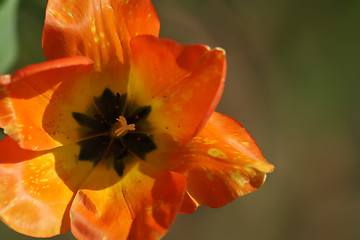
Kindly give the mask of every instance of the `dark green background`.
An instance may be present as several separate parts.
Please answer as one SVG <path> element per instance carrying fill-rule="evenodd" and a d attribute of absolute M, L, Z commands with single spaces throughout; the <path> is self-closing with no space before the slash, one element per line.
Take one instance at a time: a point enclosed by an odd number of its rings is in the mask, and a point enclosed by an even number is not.
<path fill-rule="evenodd" d="M 360 149 L 360 113 L 359 109 L 360 67 L 360 1 L 299 0 L 153 0 L 161 22 L 161 37 L 167 37 L 186 44 L 199 43 L 222 47 L 227 51 L 228 73 L 224 95 L 217 110 L 237 119 L 248 129 L 259 145 L 267 159 L 276 166 L 275 172 L 268 175 L 267 181 L 259 191 L 239 199 L 224 207 L 217 209 L 202 207 L 192 215 L 179 215 L 165 239 L 169 240 L 198 239 L 218 240 L 223 239 L 271 239 L 275 240 L 328 239 L 360 239 L 359 221 L 360 217 Z M 16 63 L 7 65 L 5 60 L 0 61 L 0 71 L 11 72 L 29 64 L 44 61 L 41 46 L 41 36 L 46 0 L 21 0 L 16 14 L 9 14 L 18 24 L 12 25 L 10 20 L 5 21 L 0 14 L 0 59 L 7 59 L 11 62 L 13 55 Z M 13 232 L 1 225 L 1 239 L 33 239 Z M 9 47 L 18 41 L 18 55 Z M 70 234 L 53 239 L 73 239 Z M 0 8 L 5 6 L 6 2 L 15 0 L 0 0 Z M 17 38 L 12 38 L 12 33 L 17 33 Z"/>

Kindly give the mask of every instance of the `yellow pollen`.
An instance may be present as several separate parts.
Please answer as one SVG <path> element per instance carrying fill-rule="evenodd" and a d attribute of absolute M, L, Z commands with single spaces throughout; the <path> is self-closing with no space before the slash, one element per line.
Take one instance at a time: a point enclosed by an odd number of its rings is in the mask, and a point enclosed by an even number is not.
<path fill-rule="evenodd" d="M 112 131 L 115 136 L 120 137 L 121 137 L 127 134 L 129 130 L 130 131 L 134 131 L 135 129 L 135 124 L 129 124 L 128 126 L 126 118 L 122 116 L 119 116 L 121 117 L 115 119 L 118 121 L 113 127 L 113 131 Z"/>

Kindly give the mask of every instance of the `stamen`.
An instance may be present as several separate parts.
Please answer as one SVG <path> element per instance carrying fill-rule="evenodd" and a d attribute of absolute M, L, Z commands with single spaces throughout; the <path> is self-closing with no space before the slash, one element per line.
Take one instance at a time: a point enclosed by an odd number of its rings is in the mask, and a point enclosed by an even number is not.
<path fill-rule="evenodd" d="M 135 124 L 129 124 L 128 126 L 126 118 L 122 116 L 119 116 L 121 117 L 115 119 L 118 121 L 113 127 L 112 134 L 116 136 L 116 137 L 120 137 L 125 136 L 128 132 L 129 131 L 134 131 L 135 129 Z"/>

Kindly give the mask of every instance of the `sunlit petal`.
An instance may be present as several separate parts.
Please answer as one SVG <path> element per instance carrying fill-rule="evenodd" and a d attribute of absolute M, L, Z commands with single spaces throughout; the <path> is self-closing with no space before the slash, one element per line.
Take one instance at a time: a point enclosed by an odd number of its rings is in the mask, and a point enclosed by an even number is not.
<path fill-rule="evenodd" d="M 7 75 L 0 76 L 0 125 L 10 137 L 17 141 L 21 147 L 33 150 L 44 150 L 60 146 L 68 143 L 77 141 L 81 136 L 74 130 L 77 125 L 75 121 L 71 116 L 71 112 L 78 111 L 85 111 L 89 103 L 90 97 L 90 90 L 87 84 L 92 65 L 92 63 L 89 59 L 82 57 L 75 57 L 71 58 L 61 59 L 29 66 L 17 71 L 13 76 Z"/>
<path fill-rule="evenodd" d="M 74 158 L 80 149 L 77 145 L 71 145 L 53 150 L 40 152 L 21 149 L 14 141 L 8 137 L 0 142 L 0 218 L 9 226 L 17 231 L 27 235 L 39 237 L 48 237 L 68 232 L 70 226 L 69 211 L 74 194 L 93 168 L 92 164 L 88 162 L 79 162 Z"/>
<path fill-rule="evenodd" d="M 72 232 L 79 239 L 158 239 L 166 233 L 177 213 L 180 207 L 185 189 L 185 180 L 181 175 L 163 170 L 157 169 L 142 161 L 130 158 L 131 162 L 126 167 L 122 178 L 117 172 L 103 164 L 99 164 L 82 187 L 82 189 L 76 196 L 70 212 L 71 216 Z"/>
<path fill-rule="evenodd" d="M 45 24 L 43 32 L 43 48 L 45 55 L 48 60 L 65 57 L 82 55 L 94 60 L 96 70 L 106 70 L 112 72 L 121 71 L 129 60 L 129 42 L 131 38 L 137 35 L 147 34 L 157 36 L 159 32 L 159 21 L 154 8 L 150 0 L 98 0 L 76 1 L 50 0 L 48 2 Z"/>
<path fill-rule="evenodd" d="M 254 191 L 262 185 L 265 179 L 265 174 L 272 171 L 274 167 L 266 161 L 257 145 L 246 130 L 235 120 L 219 113 L 214 113 L 200 133 L 189 142 L 184 144 L 172 144 L 169 139 L 160 141 L 164 136 L 156 138 L 159 147 L 159 151 L 155 151 L 148 156 L 148 161 L 153 164 L 181 173 L 187 178 L 187 191 L 189 195 L 182 208 L 182 212 L 187 213 L 193 212 L 197 205 L 206 205 L 212 207 L 220 207 L 230 202 L 238 197 Z"/>
<path fill-rule="evenodd" d="M 129 97 L 140 104 L 151 104 L 153 112 L 148 118 L 154 132 L 171 134 L 176 141 L 186 141 L 191 139 L 204 125 L 214 110 L 221 96 L 223 90 L 226 68 L 225 54 L 223 50 L 219 49 L 210 50 L 207 46 L 201 45 L 182 45 L 168 39 L 159 39 L 149 36 L 140 36 L 133 39 L 131 43 L 133 57 L 132 64 L 129 87 Z"/>

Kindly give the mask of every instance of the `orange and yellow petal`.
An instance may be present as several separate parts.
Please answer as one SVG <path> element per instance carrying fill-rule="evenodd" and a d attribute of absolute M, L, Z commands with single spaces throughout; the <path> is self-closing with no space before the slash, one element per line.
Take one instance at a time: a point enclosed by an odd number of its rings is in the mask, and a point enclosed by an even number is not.
<path fill-rule="evenodd" d="M 128 64 L 129 56 L 130 52 L 129 47 L 129 41 L 133 36 L 145 34 L 158 36 L 160 24 L 154 8 L 150 0 L 95 0 L 79 1 L 49 0 L 48 3 L 42 41 L 45 55 L 48 60 L 65 57 L 74 56 L 86 56 L 94 61 L 96 70 L 117 71 L 121 70 L 124 64 Z"/>
<path fill-rule="evenodd" d="M 75 198 L 70 211 L 71 219 L 71 228 L 74 235 L 79 239 L 135 239 L 147 239 L 151 240 L 156 239 L 160 239 L 167 231 L 174 219 L 181 205 L 182 199 L 185 189 L 185 178 L 179 174 L 154 168 L 149 164 L 131 157 L 133 159 L 126 166 L 124 174 L 121 178 L 113 169 L 108 167 L 105 163 L 100 163 L 91 174 Z"/>
<path fill-rule="evenodd" d="M 40 152 L 21 149 L 14 141 L 7 137 L 0 142 L 0 216 L 1 220 L 14 230 L 24 234 L 36 237 L 48 237 L 68 232 L 70 226 L 69 211 L 71 202 L 75 192 L 87 176 L 93 167 L 89 162 L 80 162 L 74 161 L 74 156 L 79 150 L 77 145 L 71 145 L 50 151 L 44 151 Z"/>
<path fill-rule="evenodd" d="M 221 49 L 216 48 L 212 50 L 203 45 L 182 45 L 168 39 L 160 39 L 149 36 L 139 36 L 132 39 L 131 43 L 132 53 L 132 58 L 129 84 L 128 91 L 129 98 L 132 99 L 140 105 L 151 105 L 152 111 L 148 119 L 154 132 L 171 134 L 176 141 L 186 141 L 191 139 L 203 126 L 213 112 L 220 99 L 223 90 L 226 70 L 226 65 L 225 52 Z"/>
<path fill-rule="evenodd" d="M 238 197 L 254 191 L 259 188 L 264 182 L 266 173 L 273 171 L 274 166 L 267 162 L 255 142 L 244 128 L 235 120 L 219 113 L 214 113 L 208 122 L 198 135 L 189 142 L 184 144 L 180 144 L 160 143 L 159 146 L 162 150 L 149 155 L 147 159 L 150 163 L 170 169 L 183 174 L 187 180 L 187 197 L 181 209 L 182 213 L 189 213 L 194 211 L 198 205 L 206 205 L 212 207 L 220 207 L 230 202 Z"/>
<path fill-rule="evenodd" d="M 179 212 L 184 214 L 188 214 L 192 213 L 197 210 L 197 209 L 200 204 L 186 191 L 186 192 L 184 196 L 182 205 L 179 211 Z"/>
<path fill-rule="evenodd" d="M 88 110 L 89 104 L 92 100 L 92 94 L 88 83 L 92 65 L 91 60 L 83 57 L 73 57 L 71 58 L 61 59 L 33 65 L 24 68 L 11 75 L 6 75 L 0 76 L 0 125 L 11 138 L 18 142 L 21 147 L 32 150 L 45 150 L 64 145 L 64 144 L 76 142 L 82 137 L 77 130 L 78 126 L 77 122 L 72 118 L 72 112 L 84 112 Z"/>

